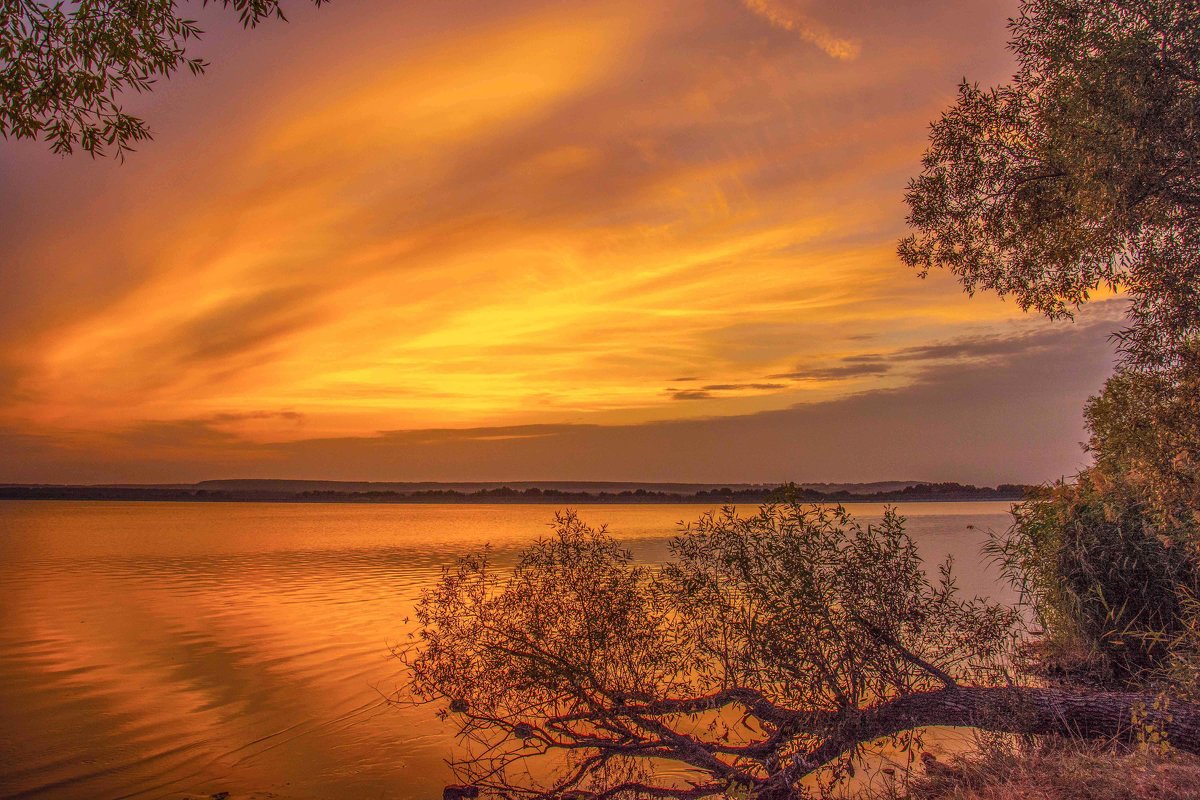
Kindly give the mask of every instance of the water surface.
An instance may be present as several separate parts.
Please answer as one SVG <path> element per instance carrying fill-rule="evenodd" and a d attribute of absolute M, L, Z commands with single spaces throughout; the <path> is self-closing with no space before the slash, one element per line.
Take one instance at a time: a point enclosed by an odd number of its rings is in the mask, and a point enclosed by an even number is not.
<path fill-rule="evenodd" d="M 0 501 L 0 798 L 185 798 L 223 792 L 315 800 L 368 800 L 437 797 L 450 776 L 443 762 L 454 751 L 450 730 L 427 708 L 396 708 L 383 700 L 402 680 L 389 646 L 404 642 L 412 607 L 421 590 L 460 555 L 490 542 L 503 560 L 548 530 L 552 506 L 41 502 Z M 962 589 L 996 597 L 1001 592 L 978 551 L 986 529 L 1006 528 L 1008 503 L 911 503 L 900 508 L 928 561 L 954 555 Z M 583 506 L 581 516 L 591 524 L 607 523 L 641 561 L 662 561 L 678 521 L 693 520 L 706 509 L 695 505 Z M 878 518 L 882 505 L 847 506 L 862 518 Z"/>

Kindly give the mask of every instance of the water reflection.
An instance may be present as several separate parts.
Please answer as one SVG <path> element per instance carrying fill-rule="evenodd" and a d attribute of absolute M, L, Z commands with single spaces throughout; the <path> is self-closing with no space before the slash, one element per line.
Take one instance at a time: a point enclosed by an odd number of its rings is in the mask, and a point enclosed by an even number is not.
<path fill-rule="evenodd" d="M 0 502 L 0 757 L 0 796 L 11 798 L 183 797 L 266 792 L 286 798 L 428 798 L 451 778 L 442 761 L 453 751 L 448 729 L 434 718 L 432 709 L 396 709 L 383 701 L 402 679 L 388 646 L 403 642 L 415 598 L 457 556 L 490 542 L 499 561 L 510 563 L 523 545 L 547 530 L 554 510 L 546 506 L 404 506 L 240 504 Z M 955 554 L 961 585 L 969 591 L 995 595 L 995 585 L 978 553 L 982 529 L 1007 525 L 1003 503 L 915 504 L 907 508 L 911 530 L 929 560 Z M 677 522 L 697 517 L 700 506 L 587 506 L 583 519 L 605 523 L 643 561 L 663 561 Z M 879 516 L 881 506 L 852 508 L 865 517 Z"/>

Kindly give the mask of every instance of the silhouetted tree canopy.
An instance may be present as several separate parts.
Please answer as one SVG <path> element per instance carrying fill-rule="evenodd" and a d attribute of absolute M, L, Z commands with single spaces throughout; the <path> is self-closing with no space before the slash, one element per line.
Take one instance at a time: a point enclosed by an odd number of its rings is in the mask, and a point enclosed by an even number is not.
<path fill-rule="evenodd" d="M 930 577 L 894 509 L 877 525 L 862 526 L 841 509 L 791 504 L 765 507 L 750 517 L 729 510 L 704 516 L 672 541 L 673 560 L 660 567 L 637 564 L 605 530 L 590 528 L 572 514 L 559 515 L 554 535 L 531 546 L 512 570 L 495 567 L 487 552 L 463 558 L 419 604 L 417 642 L 403 656 L 414 677 L 405 699 L 443 703 L 442 714 L 456 725 L 466 751 L 453 766 L 463 785 L 447 790 L 453 797 L 613 798 L 796 797 L 803 778 L 815 773 L 833 782 L 853 772 L 856 755 L 865 747 L 887 737 L 905 743 L 915 730 L 928 725 L 965 725 L 1026 733 L 1128 737 L 1132 709 L 1153 704 L 1153 695 L 1088 693 L 1012 686 L 1005 667 L 1016 619 L 1012 609 L 959 595 L 946 564 Z M 1200 709 L 1178 703 L 1152 721 L 1181 748 L 1200 750 Z"/>
<path fill-rule="evenodd" d="M 0 132 L 4 137 L 44 139 L 55 153 L 69 154 L 78 149 L 95 156 L 110 154 L 119 156 L 152 135 L 144 121 L 121 110 L 120 95 L 126 91 L 150 91 L 155 81 L 184 68 L 195 74 L 203 72 L 208 63 L 187 53 L 187 47 L 203 33 L 195 21 L 182 14 L 183 0 L 84 0 L 46 3 L 39 0 L 0 0 Z M 250 28 L 271 17 L 285 19 L 280 0 L 199 0 L 200 5 L 218 4 L 237 13 L 242 26 Z M 318 6 L 327 0 L 312 0 Z"/>
<path fill-rule="evenodd" d="M 986 90 L 964 81 L 956 104 L 933 125 L 921 175 L 911 182 L 906 196 L 915 233 L 900 242 L 900 258 L 925 273 L 935 267 L 951 270 L 970 293 L 982 288 L 1013 296 L 1021 306 L 1054 317 L 1067 316 L 1098 287 L 1122 288 L 1132 297 L 1129 328 L 1120 335 L 1127 363 L 1137 367 L 1171 367 L 1180 351 L 1200 330 L 1200 5 L 1194 0 L 1023 0 L 1019 16 L 1009 24 L 1019 69 L 1010 84 Z"/>

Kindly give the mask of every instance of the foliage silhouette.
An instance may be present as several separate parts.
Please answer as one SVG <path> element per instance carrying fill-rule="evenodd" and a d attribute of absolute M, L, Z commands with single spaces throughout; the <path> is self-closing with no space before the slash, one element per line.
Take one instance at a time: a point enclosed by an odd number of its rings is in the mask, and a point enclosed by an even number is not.
<path fill-rule="evenodd" d="M 147 92 L 159 78 L 168 78 L 181 67 L 200 75 L 208 65 L 202 58 L 189 56 L 186 48 L 203 34 L 196 21 L 181 15 L 182 0 L 82 0 L 70 3 L 35 0 L 0 0 L 0 135 L 21 139 L 44 139 L 54 153 L 72 154 L 77 148 L 95 157 L 109 154 L 119 158 L 152 135 L 144 120 L 123 111 L 119 97 L 124 91 Z M 243 27 L 252 28 L 269 18 L 285 19 L 280 0 L 200 0 L 202 5 L 217 4 L 236 13 Z M 328 0 L 312 0 L 318 7 Z"/>
<path fill-rule="evenodd" d="M 1124 289 L 1131 298 L 1128 329 L 1118 335 L 1127 364 L 1140 369 L 1170 369 L 1200 330 L 1200 58 L 1200 4 L 1187 0 L 1023 0 L 1019 16 L 1009 24 L 1019 69 L 1009 84 L 988 90 L 964 81 L 956 103 L 932 127 L 922 173 L 910 183 L 906 196 L 913 233 L 899 243 L 900 258 L 925 274 L 933 267 L 951 270 L 970 294 L 982 288 L 1013 296 L 1021 306 L 1054 317 L 1068 316 L 1098 288 Z"/>

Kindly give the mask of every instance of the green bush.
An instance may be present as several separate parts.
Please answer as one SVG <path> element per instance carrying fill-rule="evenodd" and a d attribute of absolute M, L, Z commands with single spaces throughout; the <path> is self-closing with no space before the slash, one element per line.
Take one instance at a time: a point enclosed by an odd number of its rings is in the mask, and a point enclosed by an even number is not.
<path fill-rule="evenodd" d="M 1107 483 L 1098 473 L 1084 472 L 1074 484 L 1059 484 L 1014 508 L 1015 522 L 1007 537 L 994 542 L 992 548 L 1022 592 L 1056 653 L 1075 653 L 1073 666 L 1092 680 L 1113 686 L 1162 682 L 1172 672 L 1175 653 L 1186 646 L 1193 623 L 1193 600 L 1200 585 L 1200 563 L 1187 531 L 1162 528 L 1148 508 L 1122 485 Z"/>

